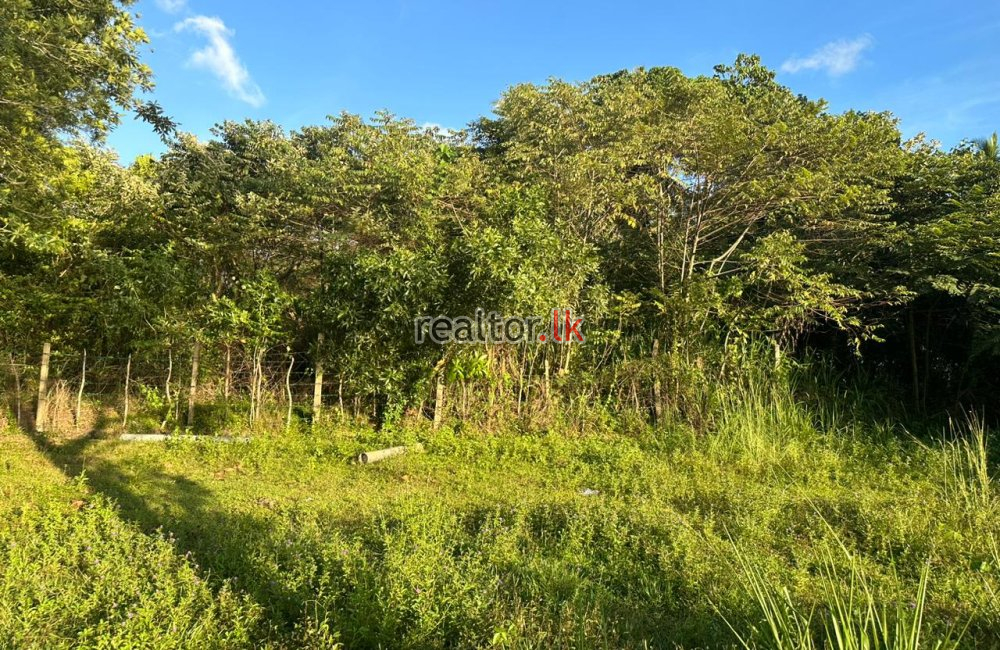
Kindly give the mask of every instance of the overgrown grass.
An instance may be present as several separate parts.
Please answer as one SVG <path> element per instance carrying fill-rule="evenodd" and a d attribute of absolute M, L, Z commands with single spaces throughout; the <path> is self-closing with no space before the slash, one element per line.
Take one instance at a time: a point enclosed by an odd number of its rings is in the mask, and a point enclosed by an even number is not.
<path fill-rule="evenodd" d="M 6 569 L 0 603 L 0 637 L 10 645 L 85 642 L 113 634 L 130 611 L 147 622 L 139 631 L 170 645 L 175 624 L 194 643 L 290 647 L 626 647 L 997 647 L 1000 636 L 1000 521 L 989 435 L 975 419 L 938 440 L 916 440 L 896 424 L 865 420 L 847 395 L 829 410 L 797 389 L 761 381 L 718 392 L 708 434 L 677 425 L 656 430 L 641 426 L 579 434 L 549 431 L 484 432 L 413 425 L 382 431 L 337 424 L 258 437 L 247 445 L 182 442 L 136 446 L 99 438 L 16 446 L 14 454 L 46 467 L 24 486 L 3 488 L 14 500 L 38 503 L 5 520 L 1 539 L 39 539 L 40 552 L 18 556 L 22 570 Z M 350 462 L 361 449 L 420 441 L 425 450 L 365 467 Z M 67 489 L 86 492 L 84 508 L 45 506 L 69 497 L 47 487 L 64 481 L 53 468 L 87 478 Z M 27 575 L 40 567 L 82 567 L 43 572 L 44 578 Z M 135 593 L 131 605 L 121 606 L 118 594 Z M 114 569 L 96 576 L 96 560 Z M 19 471 L 7 471 L 13 482 L 27 480 Z"/>
<path fill-rule="evenodd" d="M 0 539 L 0 647 L 23 648 L 91 647 L 95 648 L 128 647 L 186 648 L 246 647 L 252 643 L 262 610 L 222 580 L 211 587 L 190 557 L 182 554 L 165 534 L 146 535 L 122 519 L 106 497 L 86 491 L 84 478 L 73 482 L 57 479 L 49 469 L 39 466 L 23 446 L 26 441 L 2 437 L 8 453 L 4 469 L 7 476 L 13 476 L 6 489 L 38 488 L 43 494 L 24 494 L 18 502 L 8 498 L 1 507 Z M 35 485 L 26 484 L 25 477 L 35 477 Z"/>

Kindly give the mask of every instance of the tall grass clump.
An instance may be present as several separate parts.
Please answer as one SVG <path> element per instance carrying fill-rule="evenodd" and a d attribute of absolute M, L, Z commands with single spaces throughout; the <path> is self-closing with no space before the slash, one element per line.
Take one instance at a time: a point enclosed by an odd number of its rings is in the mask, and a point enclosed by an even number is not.
<path fill-rule="evenodd" d="M 970 414 L 964 423 L 951 425 L 951 435 L 942 444 L 942 455 L 944 467 L 942 485 L 945 499 L 959 507 L 966 513 L 981 513 L 992 514 L 997 502 L 995 487 L 990 475 L 986 428 L 976 414 Z"/>
<path fill-rule="evenodd" d="M 775 463 L 799 456 L 816 436 L 812 411 L 801 398 L 801 390 L 794 370 L 787 361 L 780 362 L 761 354 L 747 353 L 741 362 L 739 374 L 722 380 L 712 387 L 709 447 L 711 451 L 726 458 L 757 462 L 762 464 Z"/>
<path fill-rule="evenodd" d="M 759 619 L 746 624 L 742 627 L 729 623 L 742 646 L 748 650 L 762 648 L 778 650 L 915 650 L 926 647 L 948 650 L 960 647 L 966 629 L 954 626 L 936 630 L 929 636 L 925 617 L 930 579 L 930 564 L 924 563 L 915 588 L 911 593 L 894 597 L 881 594 L 857 557 L 837 540 L 837 551 L 826 549 L 818 566 L 819 589 L 818 603 L 794 597 L 788 587 L 780 585 L 735 544 L 731 545 L 743 588 L 755 606 Z M 932 639 L 932 646 L 923 642 L 928 638 Z"/>

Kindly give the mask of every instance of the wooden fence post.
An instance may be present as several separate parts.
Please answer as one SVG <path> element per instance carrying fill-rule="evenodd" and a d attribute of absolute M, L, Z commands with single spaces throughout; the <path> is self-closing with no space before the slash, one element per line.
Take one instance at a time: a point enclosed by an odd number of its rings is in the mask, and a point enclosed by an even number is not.
<path fill-rule="evenodd" d="M 439 429 L 442 420 L 445 396 L 443 372 L 439 372 L 437 377 L 435 401 L 433 421 L 433 429 Z"/>
<path fill-rule="evenodd" d="M 320 417 L 322 406 L 322 397 L 324 370 L 322 360 L 322 348 L 324 336 L 321 332 L 317 338 L 316 359 L 314 363 L 315 371 L 312 410 L 312 421 L 314 425 Z"/>
<path fill-rule="evenodd" d="M 82 362 L 81 377 L 77 394 L 74 422 L 75 427 L 78 431 L 80 424 L 82 400 L 86 379 L 87 357 L 87 352 L 84 348 Z"/>
<path fill-rule="evenodd" d="M 38 396 L 36 409 L 35 428 L 36 432 L 45 432 L 48 412 L 47 396 L 49 368 L 51 351 L 51 343 L 46 341 L 43 346 L 39 377 Z"/>
<path fill-rule="evenodd" d="M 124 390 L 124 407 L 122 428 L 123 432 L 127 429 L 127 423 L 129 415 L 130 405 L 130 391 L 131 369 L 131 362 L 132 354 L 130 353 L 127 359 L 126 372 Z"/>
<path fill-rule="evenodd" d="M 200 341 L 195 340 L 193 347 L 192 357 L 191 373 L 188 396 L 188 406 L 186 423 L 189 428 L 193 426 L 194 420 L 195 403 L 197 391 L 198 379 L 198 371 L 200 355 Z"/>

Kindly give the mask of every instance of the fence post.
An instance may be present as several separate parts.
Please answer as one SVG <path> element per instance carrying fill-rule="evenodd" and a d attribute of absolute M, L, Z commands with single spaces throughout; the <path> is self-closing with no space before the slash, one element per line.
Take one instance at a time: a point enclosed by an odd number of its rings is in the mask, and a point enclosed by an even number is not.
<path fill-rule="evenodd" d="M 317 338 L 316 359 L 314 363 L 315 371 L 312 411 L 312 421 L 314 425 L 320 417 L 322 406 L 322 400 L 323 378 L 324 372 L 322 360 L 322 352 L 321 350 L 324 338 L 324 334 L 320 333 Z"/>
<path fill-rule="evenodd" d="M 87 357 L 87 352 L 85 348 L 83 351 L 81 377 L 77 395 L 74 422 L 75 427 L 78 431 L 80 424 L 82 400 L 86 379 Z"/>
<path fill-rule="evenodd" d="M 123 432 L 127 429 L 127 424 L 129 413 L 130 401 L 129 397 L 130 393 L 131 363 L 132 354 L 130 352 L 127 359 L 125 382 L 124 389 L 124 407 L 122 428 Z"/>
<path fill-rule="evenodd" d="M 189 428 L 193 427 L 194 419 L 195 403 L 197 390 L 198 372 L 200 353 L 200 342 L 196 339 L 193 346 L 191 372 L 188 397 L 188 406 L 186 423 Z"/>
<path fill-rule="evenodd" d="M 45 432 L 48 408 L 47 399 L 48 380 L 51 348 L 51 343 L 47 341 L 43 344 L 43 348 L 39 376 L 38 397 L 36 409 L 35 428 L 36 432 Z"/>
<path fill-rule="evenodd" d="M 433 429 L 439 429 L 443 415 L 444 401 L 445 397 L 443 371 L 438 373 L 437 379 L 433 421 Z"/>

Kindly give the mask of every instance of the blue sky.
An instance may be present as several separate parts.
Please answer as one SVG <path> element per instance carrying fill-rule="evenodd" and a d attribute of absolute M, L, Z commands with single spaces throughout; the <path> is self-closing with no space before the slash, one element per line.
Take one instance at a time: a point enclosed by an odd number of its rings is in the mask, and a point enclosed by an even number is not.
<path fill-rule="evenodd" d="M 576 81 L 628 67 L 676 66 L 688 74 L 710 74 L 715 64 L 731 62 L 739 52 L 757 53 L 796 92 L 827 99 L 835 112 L 851 108 L 893 111 L 907 137 L 921 131 L 948 147 L 967 137 L 982 137 L 1000 128 L 1000 2 L 989 0 L 953 3 L 923 1 L 814 3 L 686 2 L 593 2 L 557 3 L 470 0 L 464 3 L 387 0 L 382 2 L 142 0 L 133 7 L 152 42 L 143 52 L 156 77 L 155 100 L 188 131 L 207 138 L 212 125 L 223 120 L 271 119 L 290 129 L 323 122 L 326 116 L 344 111 L 369 115 L 380 108 L 425 123 L 457 128 L 487 113 L 504 88 L 519 82 L 543 82 L 551 76 Z M 163 150 L 148 126 L 126 118 L 108 140 L 126 163 L 141 153 Z"/>

